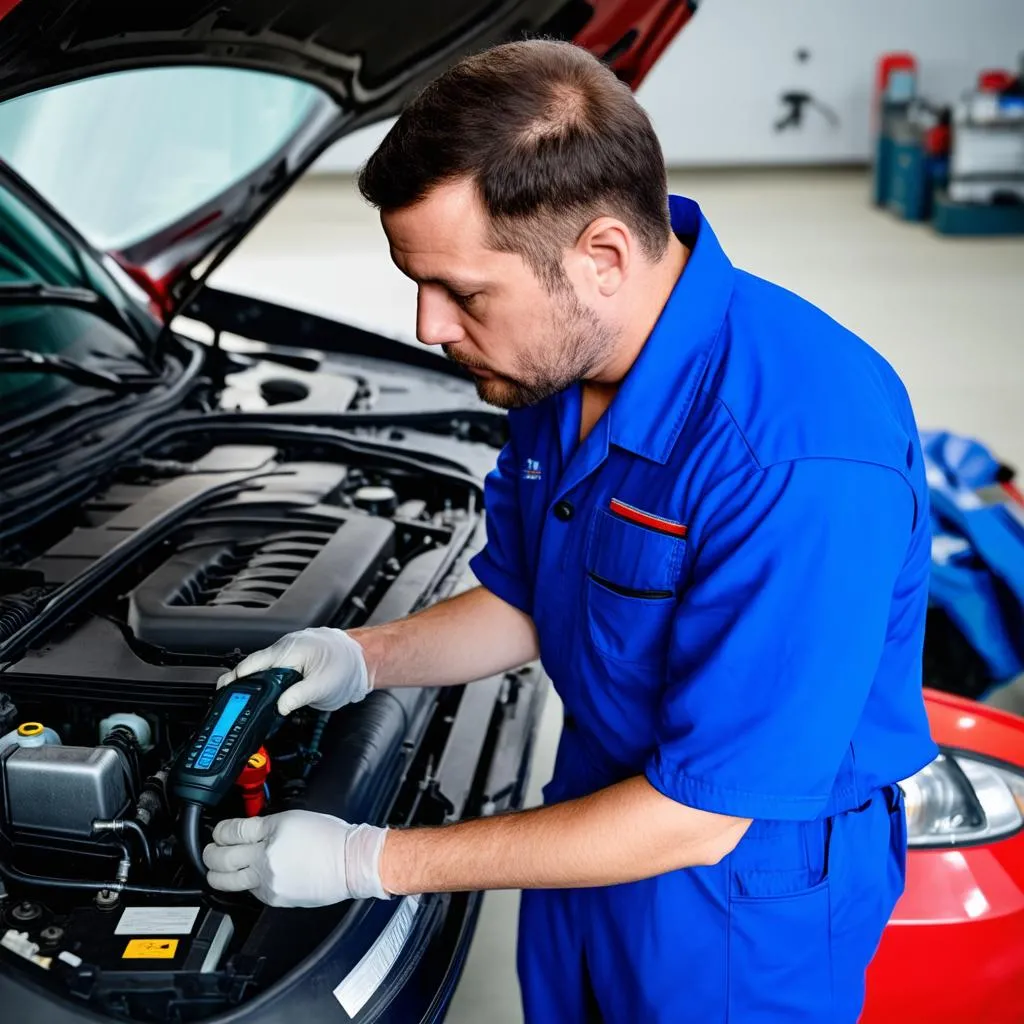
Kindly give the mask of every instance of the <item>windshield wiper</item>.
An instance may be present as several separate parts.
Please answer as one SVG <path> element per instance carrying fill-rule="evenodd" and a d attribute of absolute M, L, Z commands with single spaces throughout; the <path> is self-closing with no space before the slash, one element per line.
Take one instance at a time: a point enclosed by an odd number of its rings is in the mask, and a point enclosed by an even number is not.
<path fill-rule="evenodd" d="M 147 347 L 136 326 L 107 298 L 98 292 L 86 287 L 53 285 L 40 282 L 20 281 L 0 281 L 0 305 L 63 305 L 85 310 L 100 316 L 129 335 L 139 346 L 143 353 L 147 352 Z"/>
<path fill-rule="evenodd" d="M 89 288 L 51 285 L 38 282 L 9 282 L 0 282 L 0 304 L 46 304 L 67 305 L 92 310 L 103 303 L 102 296 Z"/>
<path fill-rule="evenodd" d="M 28 372 L 57 374 L 81 385 L 115 391 L 144 390 L 160 382 L 159 378 L 150 377 L 140 378 L 124 378 L 102 370 L 93 369 L 66 357 L 23 350 L 0 348 L 0 373 Z"/>

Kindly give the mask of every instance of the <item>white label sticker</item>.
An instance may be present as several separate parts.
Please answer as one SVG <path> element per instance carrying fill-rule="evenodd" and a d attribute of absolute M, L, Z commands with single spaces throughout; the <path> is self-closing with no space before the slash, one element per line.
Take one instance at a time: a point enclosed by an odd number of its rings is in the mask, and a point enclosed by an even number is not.
<path fill-rule="evenodd" d="M 350 1018 L 355 1018 L 379 987 L 397 960 L 410 934 L 419 905 L 419 897 L 407 896 L 402 900 L 388 924 L 354 968 L 335 988 L 333 994 Z"/>
<path fill-rule="evenodd" d="M 129 907 L 124 910 L 115 930 L 115 935 L 187 935 L 191 932 L 199 912 L 200 907 Z"/>

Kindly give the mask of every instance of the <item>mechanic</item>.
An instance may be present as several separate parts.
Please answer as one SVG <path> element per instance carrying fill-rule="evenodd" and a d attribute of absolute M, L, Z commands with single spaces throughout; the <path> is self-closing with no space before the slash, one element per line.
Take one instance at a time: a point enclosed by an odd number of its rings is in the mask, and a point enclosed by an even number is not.
<path fill-rule="evenodd" d="M 663 156 L 648 117 L 609 69 L 572 45 L 534 40 L 497 47 L 455 64 L 410 104 L 360 174 L 361 193 L 379 209 L 394 263 L 418 285 L 417 336 L 471 371 L 484 401 L 509 409 L 510 438 L 486 484 L 488 543 L 471 564 L 481 586 L 398 622 L 346 632 L 324 627 L 293 633 L 245 659 L 219 682 L 271 666 L 294 666 L 305 677 L 279 700 L 282 714 L 302 705 L 334 711 L 380 687 L 458 685 L 540 658 L 565 706 L 564 727 L 543 807 L 436 827 L 387 829 L 302 811 L 220 822 L 203 856 L 214 888 L 252 891 L 268 905 L 308 907 L 353 898 L 504 888 L 523 889 L 517 963 L 528 1021 L 853 1022 L 861 1008 L 866 968 L 904 883 L 906 833 L 900 781 L 936 756 L 922 705 L 921 661 L 931 551 L 924 467 L 912 409 L 897 374 L 874 350 L 808 302 L 732 266 L 696 203 L 668 194 Z"/>

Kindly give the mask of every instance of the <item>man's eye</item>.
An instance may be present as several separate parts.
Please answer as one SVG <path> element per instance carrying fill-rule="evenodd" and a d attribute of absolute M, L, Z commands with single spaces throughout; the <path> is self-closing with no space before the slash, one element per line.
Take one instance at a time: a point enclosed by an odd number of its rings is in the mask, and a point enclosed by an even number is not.
<path fill-rule="evenodd" d="M 479 293 L 471 293 L 465 294 L 454 292 L 451 293 L 453 299 L 460 307 L 465 308 L 470 305 Z"/>

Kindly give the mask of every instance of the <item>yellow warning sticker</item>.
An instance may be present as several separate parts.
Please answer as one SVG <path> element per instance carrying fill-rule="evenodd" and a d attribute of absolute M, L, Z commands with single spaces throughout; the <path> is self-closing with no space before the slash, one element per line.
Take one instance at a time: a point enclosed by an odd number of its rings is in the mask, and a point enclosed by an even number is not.
<path fill-rule="evenodd" d="M 156 938 L 154 939 L 134 939 L 129 941 L 122 955 L 122 959 L 139 958 L 170 959 L 175 956 L 179 940 Z"/>

